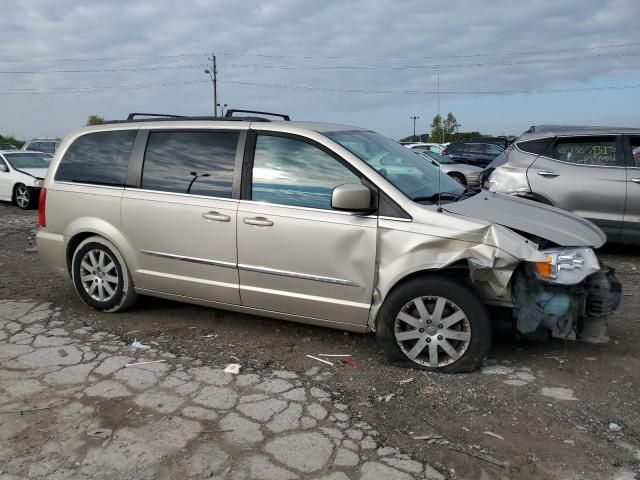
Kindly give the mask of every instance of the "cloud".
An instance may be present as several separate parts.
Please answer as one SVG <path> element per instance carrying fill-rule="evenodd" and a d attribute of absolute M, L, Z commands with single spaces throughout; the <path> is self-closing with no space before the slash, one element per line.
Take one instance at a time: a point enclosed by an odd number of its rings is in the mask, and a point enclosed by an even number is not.
<path fill-rule="evenodd" d="M 231 106 L 290 112 L 297 118 L 352 122 L 399 136 L 400 129 L 389 122 L 412 112 L 417 107 L 432 111 L 436 96 L 393 93 L 342 93 L 338 90 L 397 91 L 435 91 L 438 72 L 443 92 L 549 89 L 606 84 L 637 77 L 640 45 L 605 49 L 592 47 L 640 43 L 636 25 L 628 20 L 640 15 L 640 4 L 635 0 L 538 0 L 529 2 L 454 0 L 443 2 L 371 0 L 338 1 L 285 0 L 232 2 L 222 1 L 89 1 L 5 0 L 0 25 L 3 36 L 0 71 L 35 71 L 44 73 L 16 74 L 0 73 L 0 132 L 25 136 L 66 134 L 94 113 L 110 118 L 120 118 L 130 111 L 152 111 L 203 114 L 212 112 L 211 86 L 203 72 L 208 62 L 206 52 L 216 51 L 219 65 L 220 99 Z M 102 89 L 69 92 L 64 89 L 154 84 L 130 90 Z M 472 104 L 476 97 L 444 97 L 452 105 Z M 509 97 L 495 97 L 496 110 L 509 107 Z M 486 129 L 492 129 L 500 119 L 488 115 Z M 57 70 L 100 70 L 82 73 L 53 73 Z M 509 52 L 542 52 L 506 56 Z M 291 87 L 313 87 L 327 90 L 296 89 Z M 113 61 L 79 60 L 117 58 Z M 574 60 L 551 61 L 562 57 Z"/>

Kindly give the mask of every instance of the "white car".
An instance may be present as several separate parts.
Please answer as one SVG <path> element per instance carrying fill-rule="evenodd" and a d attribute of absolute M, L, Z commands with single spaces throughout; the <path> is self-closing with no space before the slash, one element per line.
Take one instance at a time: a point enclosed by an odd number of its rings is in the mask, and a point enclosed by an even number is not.
<path fill-rule="evenodd" d="M 0 152 L 0 200 L 13 202 L 23 209 L 29 209 L 35 206 L 52 157 L 48 154 L 40 152 L 16 150 L 5 150 Z"/>
<path fill-rule="evenodd" d="M 409 145 L 404 145 L 408 148 L 416 152 L 431 151 L 436 153 L 440 155 L 444 149 L 445 151 L 445 146 L 435 143 L 428 143 L 420 142 L 422 143 L 417 143 Z"/>

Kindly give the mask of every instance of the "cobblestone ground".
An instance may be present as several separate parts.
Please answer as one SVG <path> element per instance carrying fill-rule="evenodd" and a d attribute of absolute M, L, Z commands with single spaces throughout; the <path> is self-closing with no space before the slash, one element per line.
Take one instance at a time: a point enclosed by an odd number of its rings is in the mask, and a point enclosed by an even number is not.
<path fill-rule="evenodd" d="M 435 469 L 400 453 L 397 449 L 379 444 L 377 431 L 351 414 L 347 406 L 337 402 L 324 386 L 334 373 L 315 367 L 305 372 L 281 371 L 235 375 L 154 349 L 138 350 L 122 342 L 117 336 L 85 328 L 69 330 L 52 304 L 21 301 L 0 301 L 0 479 L 29 478 L 66 479 L 101 478 L 163 479 L 168 478 L 374 480 L 444 479 Z M 139 365 L 131 363 L 157 362 Z"/>

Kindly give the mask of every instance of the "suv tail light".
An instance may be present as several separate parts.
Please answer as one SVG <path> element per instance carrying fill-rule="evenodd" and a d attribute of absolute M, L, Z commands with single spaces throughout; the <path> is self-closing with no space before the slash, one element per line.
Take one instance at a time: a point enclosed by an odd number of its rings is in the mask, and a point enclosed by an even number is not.
<path fill-rule="evenodd" d="M 46 198 L 47 192 L 46 188 L 42 188 L 40 192 L 39 201 L 38 222 L 41 227 L 46 227 Z"/>
<path fill-rule="evenodd" d="M 444 149 L 441 153 L 442 156 L 448 156 L 449 154 L 447 149 Z"/>

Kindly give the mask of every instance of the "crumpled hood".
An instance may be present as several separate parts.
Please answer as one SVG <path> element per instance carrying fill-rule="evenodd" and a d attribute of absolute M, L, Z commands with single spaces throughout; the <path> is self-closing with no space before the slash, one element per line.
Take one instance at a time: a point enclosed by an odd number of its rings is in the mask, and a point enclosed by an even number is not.
<path fill-rule="evenodd" d="M 40 179 L 44 179 L 46 177 L 47 171 L 49 169 L 41 168 L 24 168 L 17 171 L 19 171 L 30 175 Z"/>
<path fill-rule="evenodd" d="M 450 213 L 486 221 L 531 234 L 545 239 L 562 246 L 587 246 L 598 248 L 606 242 L 606 236 L 599 227 L 588 221 L 569 212 L 550 206 L 517 197 L 483 191 L 473 197 L 453 203 L 449 203 L 442 206 L 444 210 Z"/>

